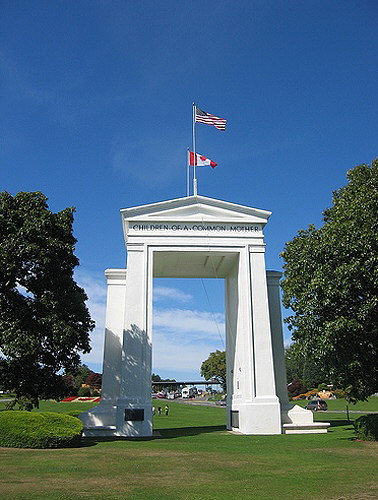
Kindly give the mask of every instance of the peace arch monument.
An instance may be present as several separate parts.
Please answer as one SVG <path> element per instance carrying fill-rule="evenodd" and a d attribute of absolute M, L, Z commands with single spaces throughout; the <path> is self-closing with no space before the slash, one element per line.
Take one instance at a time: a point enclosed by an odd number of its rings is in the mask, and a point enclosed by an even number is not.
<path fill-rule="evenodd" d="M 263 231 L 271 212 L 201 196 L 190 196 L 121 210 L 122 222 L 128 257 L 126 269 L 107 269 L 105 273 L 108 284 L 105 335 L 102 397 L 99 406 L 80 415 L 86 436 L 104 436 L 147 437 L 152 435 L 151 372 L 152 344 L 152 294 L 154 277 L 185 278 L 221 278 L 225 279 L 226 327 L 227 394 L 226 422 L 227 429 L 244 434 L 267 434 L 327 432 L 328 423 L 314 423 L 312 412 L 290 404 L 287 395 L 279 283 L 281 272 L 266 271 L 264 254 L 265 250 Z"/>

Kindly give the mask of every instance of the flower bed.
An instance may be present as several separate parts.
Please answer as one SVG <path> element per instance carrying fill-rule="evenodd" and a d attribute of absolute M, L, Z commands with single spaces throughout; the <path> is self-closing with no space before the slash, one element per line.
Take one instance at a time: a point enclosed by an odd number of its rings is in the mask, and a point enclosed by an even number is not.
<path fill-rule="evenodd" d="M 72 397 L 68 397 L 61 400 L 61 402 L 91 402 L 96 403 L 100 402 L 101 397 L 84 397 L 70 396 Z"/>

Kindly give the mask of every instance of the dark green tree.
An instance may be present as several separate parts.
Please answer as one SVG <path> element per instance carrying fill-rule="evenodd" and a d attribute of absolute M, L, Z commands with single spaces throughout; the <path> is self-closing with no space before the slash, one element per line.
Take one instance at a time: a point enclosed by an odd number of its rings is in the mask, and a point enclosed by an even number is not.
<path fill-rule="evenodd" d="M 89 352 L 89 332 L 95 327 L 85 304 L 87 296 L 73 279 L 73 271 L 79 262 L 74 254 L 75 240 L 72 229 L 74 208 L 68 208 L 55 214 L 48 209 L 46 196 L 39 192 L 30 193 L 20 192 L 14 196 L 4 191 L 0 196 L 0 336 L 0 384 L 7 390 L 14 391 L 19 399 L 28 397 L 36 406 L 39 398 L 57 398 L 64 395 L 64 383 L 58 371 L 74 371 L 80 361 L 79 352 Z"/>
<path fill-rule="evenodd" d="M 75 367 L 74 371 L 69 371 L 71 370 L 66 371 L 62 377 L 65 387 L 65 396 L 74 395 L 78 395 L 78 391 L 82 388 L 82 384 L 86 384 L 87 378 L 94 373 L 87 365 L 80 363 Z"/>
<path fill-rule="evenodd" d="M 90 386 L 91 391 L 92 390 L 96 390 L 97 391 L 101 389 L 102 385 L 102 374 L 97 373 L 95 372 L 91 372 L 85 380 L 85 384 Z"/>
<path fill-rule="evenodd" d="M 152 377 L 151 375 L 152 382 L 159 382 L 163 380 L 161 378 L 160 375 L 152 373 Z"/>
<path fill-rule="evenodd" d="M 93 373 L 87 365 L 80 363 L 77 367 L 73 373 L 69 374 L 73 376 L 74 381 L 74 385 L 77 391 L 83 384 L 84 384 L 88 376 L 92 373 Z"/>
<path fill-rule="evenodd" d="M 374 160 L 371 166 L 363 164 L 347 172 L 348 184 L 333 193 L 333 206 L 324 211 L 324 225 L 318 230 L 311 224 L 307 230 L 300 230 L 297 236 L 287 244 L 282 255 L 284 261 L 283 298 L 284 306 L 292 308 L 293 314 L 287 320 L 294 342 L 305 359 L 313 360 L 323 369 L 328 381 L 336 387 L 347 389 L 352 400 L 364 399 L 378 390 L 378 196 L 378 161 Z"/>
<path fill-rule="evenodd" d="M 177 386 L 176 384 L 170 385 L 169 384 L 162 386 L 164 385 L 157 385 L 153 384 L 153 382 L 176 382 L 176 380 L 174 379 L 163 379 L 157 374 L 152 373 L 151 380 L 152 380 L 152 389 L 154 392 L 158 392 L 162 390 L 163 389 L 170 391 L 170 390 L 174 390 L 178 387 Z"/>
<path fill-rule="evenodd" d="M 290 346 L 285 348 L 285 355 L 286 375 L 288 384 L 296 380 L 301 380 L 303 375 L 303 359 L 302 355 L 298 351 L 298 346 L 295 344 L 291 344 Z"/>
<path fill-rule="evenodd" d="M 288 384 L 296 380 L 300 381 L 302 385 L 311 388 L 315 388 L 322 384 L 326 384 L 328 380 L 327 376 L 318 360 L 311 359 L 303 355 L 297 343 L 294 343 L 285 348 L 285 357 L 287 381 Z"/>
<path fill-rule="evenodd" d="M 201 368 L 201 374 L 207 381 L 213 379 L 218 381 L 224 391 L 226 391 L 226 355 L 225 351 L 216 350 L 215 352 L 210 353 L 209 357 L 202 363 Z"/>

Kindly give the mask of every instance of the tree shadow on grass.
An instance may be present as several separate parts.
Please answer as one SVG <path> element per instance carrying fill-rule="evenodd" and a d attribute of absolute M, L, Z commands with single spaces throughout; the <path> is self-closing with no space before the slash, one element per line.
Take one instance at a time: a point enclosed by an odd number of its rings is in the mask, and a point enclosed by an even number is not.
<path fill-rule="evenodd" d="M 163 429 L 159 429 L 155 432 L 158 433 L 156 437 L 159 439 L 170 439 L 180 437 L 189 436 L 193 436 L 206 433 L 210 433 L 214 432 L 225 431 L 227 427 L 224 425 L 220 425 L 216 426 L 207 426 L 189 427 L 171 428 Z"/>
<path fill-rule="evenodd" d="M 332 433 L 332 428 L 341 427 L 346 427 L 341 431 L 344 432 L 349 431 L 347 432 L 354 431 L 354 429 L 353 422 L 349 420 L 333 420 L 327 419 L 330 424 L 331 424 L 329 429 L 327 431 Z M 341 437 L 341 436 L 337 439 L 351 441 L 357 440 L 355 436 L 350 437 Z"/>
<path fill-rule="evenodd" d="M 116 437 L 112 436 L 106 437 L 91 437 L 83 438 L 81 447 L 85 447 L 94 446 L 99 443 L 123 441 L 147 441 L 159 439 L 171 439 L 189 436 L 193 436 L 215 432 L 226 431 L 226 425 L 219 425 L 217 426 L 207 426 L 187 427 L 167 428 L 154 430 L 153 436 L 149 437 Z M 338 419 L 332 420 L 327 419 L 330 424 L 329 432 L 332 432 L 332 428 L 347 426 L 343 431 L 349 431 L 354 430 L 353 424 L 351 421 Z M 339 439 L 354 440 L 354 437 L 342 438 Z"/>
<path fill-rule="evenodd" d="M 87 437 L 82 439 L 81 447 L 88 447 L 97 445 L 99 443 L 123 441 L 148 441 L 158 439 L 170 439 L 188 436 L 193 436 L 205 433 L 217 432 L 226 430 L 225 425 L 221 425 L 217 426 L 209 426 L 187 427 L 171 428 L 154 430 L 153 436 L 149 437 L 118 437 L 114 436 L 104 437 Z"/>
<path fill-rule="evenodd" d="M 351 427 L 347 429 L 349 430 L 353 428 L 353 423 L 352 421 L 344 420 L 339 420 L 337 419 L 333 420 L 327 419 L 325 420 L 331 424 L 331 428 L 334 427 L 344 426 L 348 425 L 351 426 Z"/>

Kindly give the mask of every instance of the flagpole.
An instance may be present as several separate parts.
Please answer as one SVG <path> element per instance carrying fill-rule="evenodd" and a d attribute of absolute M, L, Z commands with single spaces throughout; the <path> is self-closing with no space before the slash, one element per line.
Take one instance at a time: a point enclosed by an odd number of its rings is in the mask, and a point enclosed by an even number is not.
<path fill-rule="evenodd" d="M 192 110 L 192 119 L 193 117 L 192 126 L 192 143 L 194 156 L 193 175 L 193 195 L 197 197 L 197 188 L 196 167 L 196 141 L 195 126 L 196 110 L 196 106 L 194 102 L 193 101 Z"/>
<path fill-rule="evenodd" d="M 190 195 L 190 157 L 189 148 L 187 148 L 187 160 L 186 158 L 187 164 L 187 197 L 191 196 Z"/>

